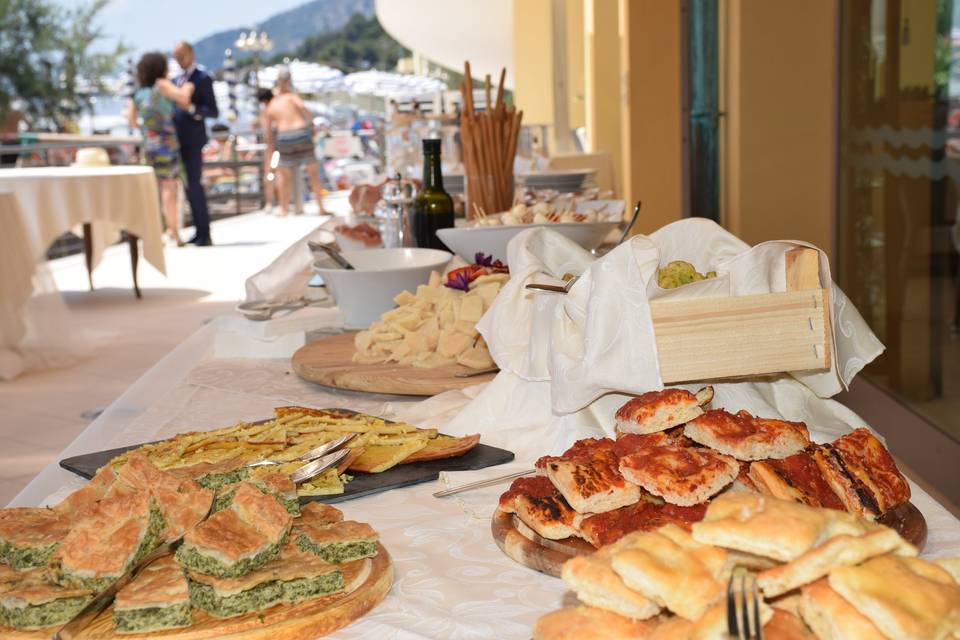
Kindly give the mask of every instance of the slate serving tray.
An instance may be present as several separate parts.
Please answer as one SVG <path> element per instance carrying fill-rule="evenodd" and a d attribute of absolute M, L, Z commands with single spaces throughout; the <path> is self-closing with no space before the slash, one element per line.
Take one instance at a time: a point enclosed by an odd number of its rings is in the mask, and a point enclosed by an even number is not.
<path fill-rule="evenodd" d="M 373 474 L 347 472 L 355 478 L 344 486 L 344 493 L 331 495 L 301 497 L 301 503 L 316 501 L 327 503 L 335 503 L 398 488 L 436 480 L 441 471 L 453 471 L 476 470 L 509 462 L 514 459 L 514 453 L 506 450 L 478 443 L 472 450 L 459 457 L 397 465 L 381 473 Z M 135 445 L 82 455 L 63 459 L 59 463 L 62 468 L 88 479 L 92 478 L 99 469 L 115 457 L 143 445 Z"/>

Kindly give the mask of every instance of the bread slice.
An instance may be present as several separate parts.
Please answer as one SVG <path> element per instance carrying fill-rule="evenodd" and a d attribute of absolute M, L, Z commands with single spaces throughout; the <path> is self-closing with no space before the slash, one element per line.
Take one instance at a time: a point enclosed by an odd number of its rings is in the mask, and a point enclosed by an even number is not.
<path fill-rule="evenodd" d="M 630 400 L 617 411 L 615 417 L 618 430 L 625 433 L 647 434 L 666 430 L 685 423 L 703 414 L 701 406 L 709 403 L 713 396 L 712 387 L 706 387 L 695 395 L 683 389 L 673 388 L 648 392 Z"/>
<path fill-rule="evenodd" d="M 601 513 L 632 504 L 640 500 L 640 490 L 636 485 L 626 481 L 620 471 L 617 457 L 611 450 L 603 450 L 593 455 L 549 462 L 546 466 L 546 475 L 572 507 L 579 513 Z"/>
<path fill-rule="evenodd" d="M 740 468 L 739 463 L 733 458 L 708 449 L 673 446 L 651 446 L 621 458 L 619 469 L 625 479 L 662 498 L 669 503 L 682 506 L 690 506 L 704 502 L 733 481 L 738 475 Z"/>
<path fill-rule="evenodd" d="M 820 640 L 886 640 L 886 636 L 868 619 L 829 586 L 826 579 L 822 579 L 803 587 L 799 609 L 801 618 Z"/>
<path fill-rule="evenodd" d="M 533 629 L 533 640 L 642 640 L 649 637 L 660 621 L 642 620 L 633 620 L 602 609 L 584 606 L 576 606 L 554 611 L 540 618 Z"/>
<path fill-rule="evenodd" d="M 699 443 L 741 460 L 757 460 L 769 458 L 780 459 L 799 453 L 810 444 L 809 435 L 804 423 L 756 417 L 745 411 L 741 411 L 734 415 L 722 410 L 711 410 L 687 423 L 684 430 L 686 436 Z"/>
<path fill-rule="evenodd" d="M 846 600 L 887 636 L 894 640 L 905 640 L 917 638 L 945 639 L 960 629 L 960 587 L 946 570 L 933 563 L 918 558 L 885 555 L 873 558 L 857 566 L 840 567 L 831 571 L 828 580 L 830 587 Z"/>
<path fill-rule="evenodd" d="M 913 556 L 917 555 L 917 549 L 905 541 L 892 529 L 882 528 L 861 536 L 839 535 L 808 551 L 788 563 L 760 572 L 757 577 L 757 584 L 768 598 L 775 597 L 828 575 L 835 567 L 856 565 L 870 558 L 892 552 Z"/>

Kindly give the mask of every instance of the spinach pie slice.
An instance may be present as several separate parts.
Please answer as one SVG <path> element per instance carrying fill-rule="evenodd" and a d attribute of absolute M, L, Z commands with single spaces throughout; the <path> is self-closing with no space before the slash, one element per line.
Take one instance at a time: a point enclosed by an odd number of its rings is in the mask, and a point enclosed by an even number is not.
<path fill-rule="evenodd" d="M 363 582 L 357 580 L 359 572 L 370 570 L 367 561 L 358 562 L 343 568 L 328 563 L 316 555 L 302 551 L 290 541 L 284 546 L 279 558 L 272 561 L 264 567 L 238 578 L 219 578 L 190 571 L 188 575 L 191 602 L 196 607 L 215 617 L 228 618 L 266 609 L 280 603 L 295 603 L 342 592 L 348 584 L 353 588 Z"/>
<path fill-rule="evenodd" d="M 328 562 L 337 564 L 375 556 L 377 552 L 378 533 L 368 524 L 352 521 L 343 521 L 331 525 L 319 526 L 299 522 L 294 529 L 294 541 L 301 550 L 316 554 Z"/>
<path fill-rule="evenodd" d="M 296 486 L 290 479 L 288 475 L 280 473 L 268 473 L 263 475 L 251 477 L 245 481 L 265 494 L 273 496 L 281 506 L 285 508 L 293 517 L 298 517 L 300 513 L 300 506 Z M 214 510 L 218 511 L 231 506 L 239 484 L 235 485 L 228 485 L 220 489 L 217 493 Z"/>
<path fill-rule="evenodd" d="M 23 570 L 45 566 L 56 548 L 70 530 L 70 523 L 53 510 L 44 508 L 10 508 L 0 510 L 0 561 L 5 563 L 18 570 Z"/>
<path fill-rule="evenodd" d="M 159 506 L 149 492 L 136 492 L 109 496 L 103 500 L 83 518 L 76 522 L 59 547 L 53 559 L 60 562 L 56 573 L 58 582 L 65 585 L 83 587 L 98 591 L 109 585 L 130 567 L 138 562 L 160 542 L 165 525 Z"/>
<path fill-rule="evenodd" d="M 48 581 L 44 568 L 21 573 L 18 582 L 7 582 L 0 586 L 0 624 L 22 630 L 41 629 L 65 623 L 71 619 L 92 599 L 93 595 L 89 589 L 58 586 Z"/>
<path fill-rule="evenodd" d="M 119 591 L 114 601 L 113 614 L 116 633 L 132 633 L 149 632 L 191 626 L 192 620 L 188 582 L 183 570 L 171 555 L 153 562 L 139 573 L 135 580 Z"/>
<path fill-rule="evenodd" d="M 185 535 L 184 542 L 176 552 L 176 560 L 185 568 L 193 572 L 224 578 L 236 578 L 261 567 L 277 556 L 290 531 L 292 516 L 270 495 L 264 494 L 250 484 L 242 483 L 236 490 L 230 507 L 215 513 Z"/>

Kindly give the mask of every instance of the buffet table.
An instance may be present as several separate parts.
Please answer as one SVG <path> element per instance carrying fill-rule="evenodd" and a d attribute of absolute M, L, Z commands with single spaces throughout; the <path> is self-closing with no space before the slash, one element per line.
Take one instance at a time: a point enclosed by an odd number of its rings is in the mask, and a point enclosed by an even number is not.
<path fill-rule="evenodd" d="M 427 483 L 338 504 L 348 518 L 370 522 L 381 533 L 381 540 L 395 561 L 396 581 L 387 599 L 370 613 L 332 636 L 339 638 L 529 638 L 536 619 L 569 599 L 564 582 L 519 566 L 499 551 L 492 538 L 488 516 L 505 484 L 452 499 L 433 499 L 439 483 Z M 303 404 L 321 407 L 342 407 L 388 416 L 409 408 L 416 400 L 391 396 L 332 391 L 304 382 L 293 374 L 288 360 L 212 359 L 211 354 L 215 328 L 208 326 L 201 329 L 153 367 L 79 436 L 63 453 L 63 457 L 154 440 L 192 429 L 207 429 L 271 415 L 273 407 L 286 404 Z M 912 501 L 923 513 L 930 529 L 924 556 L 934 557 L 960 554 L 960 522 L 914 484 Z M 11 506 L 48 504 L 81 486 L 84 481 L 52 462 L 11 502 Z M 543 451 L 516 450 L 517 462 L 476 472 L 464 472 L 450 482 L 460 484 L 464 477 L 492 477 L 529 467 Z M 488 503 L 489 509 L 476 508 Z"/>

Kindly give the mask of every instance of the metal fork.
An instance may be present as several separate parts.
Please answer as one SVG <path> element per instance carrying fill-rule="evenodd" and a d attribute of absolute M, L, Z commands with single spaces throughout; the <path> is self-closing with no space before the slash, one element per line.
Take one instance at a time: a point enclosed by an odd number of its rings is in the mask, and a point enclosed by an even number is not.
<path fill-rule="evenodd" d="M 727 627 L 729 635 L 737 637 L 741 640 L 764 640 L 763 627 L 761 619 L 761 600 L 755 576 L 742 567 L 733 570 L 727 586 L 726 603 Z"/>
<path fill-rule="evenodd" d="M 308 451 L 294 460 L 299 461 L 308 462 L 317 459 L 332 451 L 337 450 L 357 436 L 357 433 L 349 433 L 341 437 L 323 444 Z M 273 466 L 286 464 L 291 461 L 279 461 L 266 459 L 248 463 L 245 466 L 249 468 L 253 468 L 261 466 Z"/>

